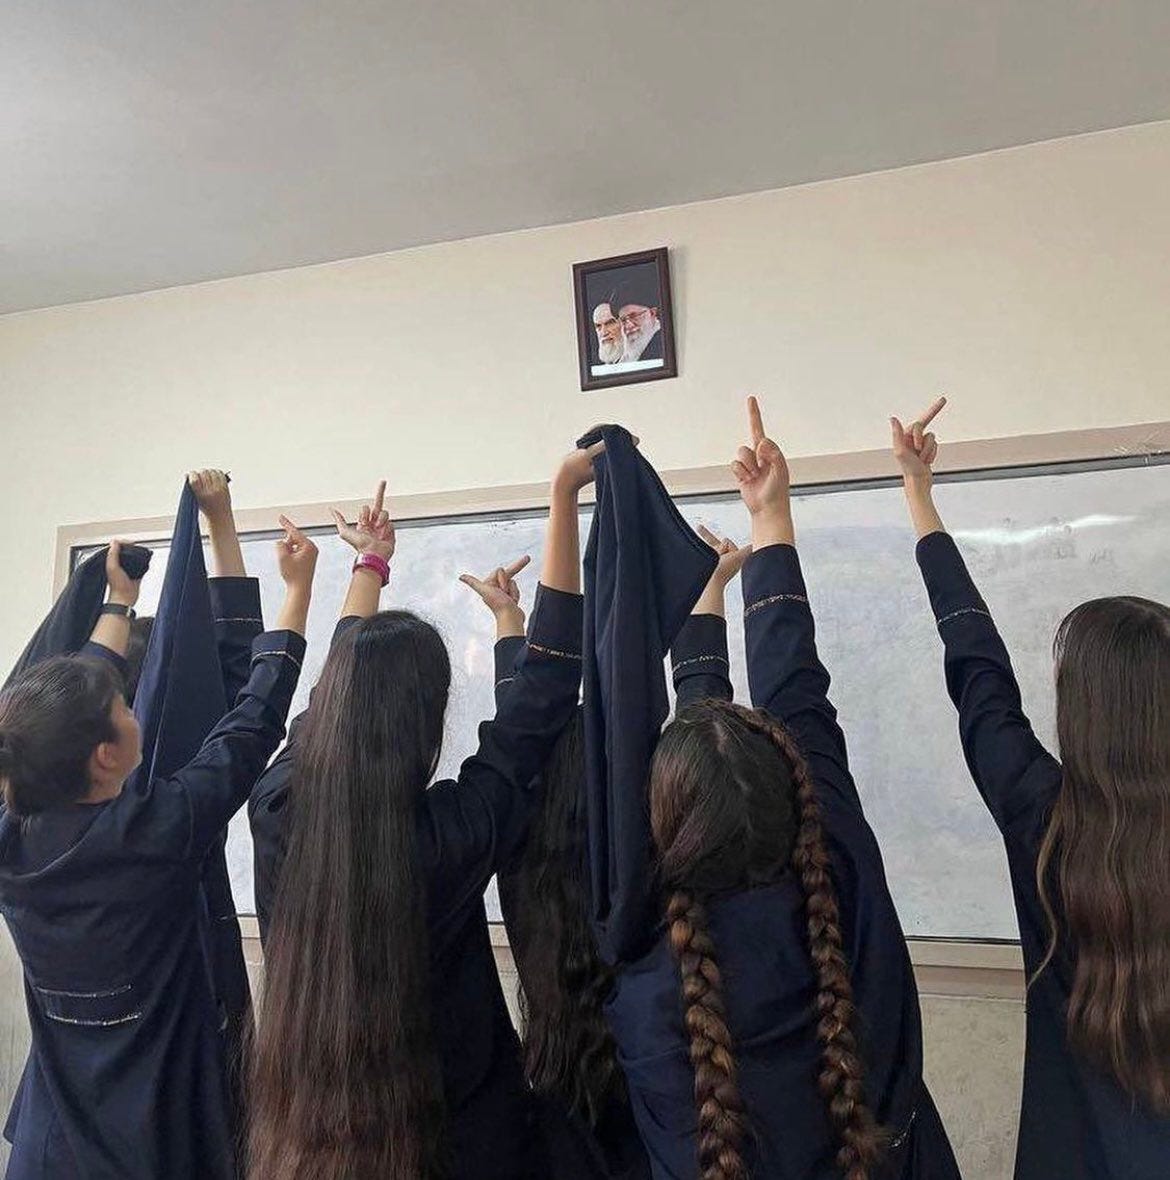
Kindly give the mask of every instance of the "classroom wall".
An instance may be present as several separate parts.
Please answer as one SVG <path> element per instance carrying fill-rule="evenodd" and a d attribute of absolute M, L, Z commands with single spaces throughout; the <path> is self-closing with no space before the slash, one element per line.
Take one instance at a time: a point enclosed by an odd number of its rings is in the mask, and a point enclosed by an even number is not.
<path fill-rule="evenodd" d="M 774 431 L 794 456 L 882 446 L 890 412 L 912 412 L 941 389 L 954 398 L 942 427 L 944 439 L 979 438 L 1136 423 L 1170 418 L 1170 263 L 1170 121 L 857 178 L 0 318 L 0 556 L 0 665 L 9 666 L 49 601 L 55 529 L 64 523 L 172 512 L 182 470 L 209 464 L 231 469 L 238 506 L 269 506 L 358 496 L 383 473 L 399 494 L 539 480 L 582 429 L 600 420 L 620 420 L 641 435 L 645 451 L 664 469 L 724 462 L 742 436 L 740 397 L 762 392 Z M 661 245 L 671 246 L 681 378 L 589 395 L 578 391 L 570 271 L 572 262 Z M 939 1101 L 975 1177 L 1007 1177 L 1014 1131 L 1021 1018 L 1018 1002 L 927 1000 L 928 1066 L 939 1082 Z M 26 1035 L 16 967 L 6 937 L 0 943 L 0 1101 L 14 1085 Z"/>
<path fill-rule="evenodd" d="M 741 435 L 741 395 L 764 393 L 774 429 L 794 455 L 882 446 L 889 412 L 911 412 L 941 389 L 955 400 L 942 425 L 944 438 L 984 437 L 1137 422 L 1170 417 L 1170 264 L 1170 121 L 963 159 L 785 190 L 0 317 L 0 402 L 5 426 L 0 470 L 0 664 L 10 663 L 44 608 L 49 595 L 54 529 L 63 522 L 150 515 L 173 511 L 182 469 L 213 464 L 232 469 L 237 503 L 252 506 L 358 496 L 382 473 L 400 494 L 540 480 L 581 429 L 599 420 L 622 420 L 642 436 L 647 453 L 664 468 L 725 462 Z M 572 262 L 665 244 L 672 248 L 681 378 L 587 395 L 578 390 L 570 272 Z"/>

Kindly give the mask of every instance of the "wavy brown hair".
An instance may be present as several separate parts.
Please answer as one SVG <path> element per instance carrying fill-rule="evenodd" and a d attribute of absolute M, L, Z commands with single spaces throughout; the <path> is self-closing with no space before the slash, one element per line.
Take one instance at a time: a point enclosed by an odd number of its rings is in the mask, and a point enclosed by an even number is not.
<path fill-rule="evenodd" d="M 864 1067 L 857 1046 L 852 988 L 819 806 L 808 765 L 788 732 L 769 715 L 712 699 L 688 707 L 665 729 L 654 756 L 650 784 L 651 821 L 666 890 L 670 942 L 679 960 L 699 1127 L 698 1151 L 700 1180 L 745 1180 L 749 1173 L 743 1147 L 751 1126 L 738 1085 L 734 1042 L 728 1027 L 717 949 L 710 933 L 706 904 L 713 897 L 772 883 L 791 866 L 804 893 L 809 951 L 816 979 L 816 1030 L 821 1049 L 821 1068 L 816 1081 L 840 1141 L 835 1162 L 846 1180 L 868 1180 L 882 1157 L 887 1140 L 864 1099 Z"/>
<path fill-rule="evenodd" d="M 1124 1090 L 1160 1114 L 1170 1114 L 1170 608 L 1143 598 L 1117 597 L 1085 602 L 1064 619 L 1055 638 L 1057 727 L 1064 776 L 1038 857 L 1038 885 L 1051 930 L 1048 952 L 1035 980 L 1061 948 L 1074 966 L 1067 1018 L 1067 1033 L 1072 1049 L 1117 1080 Z"/>
<path fill-rule="evenodd" d="M 585 870 L 584 737 L 579 709 L 557 742 L 541 776 L 539 810 L 533 818 L 523 856 L 515 872 L 501 882 L 501 896 L 507 895 L 509 916 L 519 929 L 509 930 L 520 981 L 521 1034 L 526 1076 L 535 1091 L 555 1096 L 589 1125 L 596 1126 L 609 1101 L 625 1097 L 624 1081 L 603 1007 L 614 981 L 614 973 L 598 953 L 590 919 Z"/>
<path fill-rule="evenodd" d="M 250 1072 L 249 1176 L 254 1180 L 429 1180 L 446 1175 L 442 1078 L 432 1034 L 425 888 L 414 848 L 418 806 L 437 763 L 450 681 L 449 654 L 435 629 L 407 612 L 390 610 L 356 625 L 334 645 L 313 695 L 299 740 L 290 792 L 288 845 L 266 944 L 266 982 Z"/>

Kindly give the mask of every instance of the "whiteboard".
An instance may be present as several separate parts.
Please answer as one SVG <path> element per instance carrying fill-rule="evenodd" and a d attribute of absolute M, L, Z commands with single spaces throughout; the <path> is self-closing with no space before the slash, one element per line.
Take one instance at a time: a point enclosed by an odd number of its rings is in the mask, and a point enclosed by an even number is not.
<path fill-rule="evenodd" d="M 817 623 L 820 654 L 833 677 L 833 692 L 865 810 L 881 844 L 889 882 L 907 936 L 961 939 L 1018 938 L 1002 845 L 965 768 L 942 675 L 941 646 L 918 571 L 900 485 L 882 483 L 797 490 L 794 510 L 800 554 Z M 940 481 L 937 500 L 1005 637 L 1020 679 L 1025 705 L 1041 740 L 1053 741 L 1051 640 L 1066 611 L 1087 598 L 1124 593 L 1165 600 L 1170 586 L 1170 465 L 1131 465 L 1104 464 L 1053 470 L 979 473 Z M 544 524 L 542 513 L 496 518 L 477 516 L 402 523 L 392 579 L 382 605 L 413 609 L 439 627 L 452 655 L 453 681 L 440 774 L 450 776 L 473 747 L 477 723 L 494 712 L 492 616 L 457 578 L 464 570 L 480 574 L 525 552 L 534 557 L 523 578 L 527 606 L 538 573 Z M 352 552 L 335 537 L 320 531 L 321 554 L 309 625 L 309 653 L 293 709 L 301 710 L 319 673 L 349 577 Z M 737 497 L 681 498 L 680 506 L 687 520 L 746 541 L 749 523 Z M 232 822 L 227 852 L 238 909 L 253 914 L 251 841 L 244 811 Z M 265 619 L 274 620 L 282 594 L 271 535 L 243 538 L 248 570 L 261 579 Z M 728 627 L 737 699 L 747 701 L 739 583 L 728 589 Z M 154 610 L 165 562 L 160 552 L 143 588 L 140 614 Z M 490 918 L 500 919 L 493 885 L 488 898 Z"/>

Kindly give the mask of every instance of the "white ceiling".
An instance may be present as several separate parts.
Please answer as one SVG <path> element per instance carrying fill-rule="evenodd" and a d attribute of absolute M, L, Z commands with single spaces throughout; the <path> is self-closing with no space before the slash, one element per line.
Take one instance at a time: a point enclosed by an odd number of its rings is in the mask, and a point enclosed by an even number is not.
<path fill-rule="evenodd" d="M 56 304 L 870 171 L 1170 116 L 1170 0 L 627 0 L 512 0 L 455 4 L 438 0 L 6 0 L 0 7 L 0 312 Z"/>

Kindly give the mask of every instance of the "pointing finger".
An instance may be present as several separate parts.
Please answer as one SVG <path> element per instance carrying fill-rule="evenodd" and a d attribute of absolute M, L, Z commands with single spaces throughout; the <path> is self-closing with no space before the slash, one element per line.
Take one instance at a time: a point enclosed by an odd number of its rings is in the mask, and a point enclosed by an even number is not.
<path fill-rule="evenodd" d="M 919 418 L 917 421 L 920 426 L 924 428 L 936 417 L 947 404 L 947 398 L 944 396 L 939 396 Z"/>
<path fill-rule="evenodd" d="M 747 402 L 749 422 L 753 445 L 758 445 L 766 436 L 758 400 L 754 395 L 749 397 Z"/>

